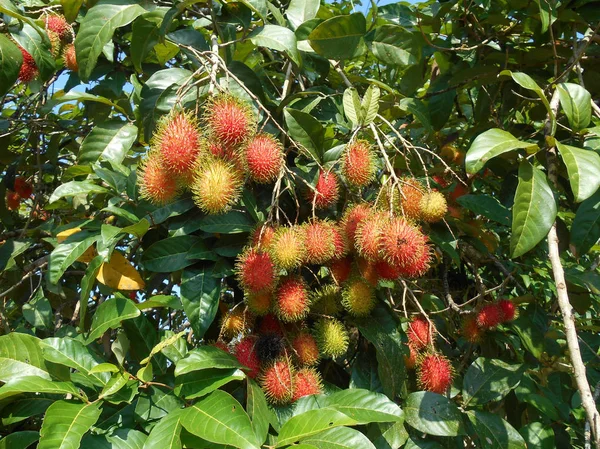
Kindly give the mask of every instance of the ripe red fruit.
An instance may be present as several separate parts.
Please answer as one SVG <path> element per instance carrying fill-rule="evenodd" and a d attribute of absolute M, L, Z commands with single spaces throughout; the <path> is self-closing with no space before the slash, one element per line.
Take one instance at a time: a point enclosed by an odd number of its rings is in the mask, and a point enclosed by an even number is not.
<path fill-rule="evenodd" d="M 268 183 L 276 180 L 281 170 L 283 163 L 283 149 L 281 144 L 276 138 L 269 134 L 257 134 L 248 141 L 243 149 L 244 162 L 251 179 L 259 183 Z"/>
<path fill-rule="evenodd" d="M 238 199 L 240 194 L 243 183 L 243 176 L 232 164 L 226 161 L 214 158 L 207 158 L 198 167 L 192 184 L 193 198 L 198 207 L 208 214 L 219 214 L 227 212 Z"/>
<path fill-rule="evenodd" d="M 20 205 L 20 197 L 18 193 L 8 190 L 6 192 L 6 205 L 9 210 L 15 210 L 19 209 Z"/>
<path fill-rule="evenodd" d="M 19 48 L 22 54 L 23 59 L 22 64 L 20 68 L 18 79 L 23 83 L 27 83 L 31 81 L 36 78 L 38 74 L 38 70 L 37 65 L 34 59 L 30 53 L 22 47 Z"/>
<path fill-rule="evenodd" d="M 498 301 L 498 306 L 502 313 L 502 322 L 506 322 L 514 320 L 516 313 L 516 309 L 515 305 L 512 301 L 505 299 Z"/>
<path fill-rule="evenodd" d="M 310 366 L 314 365 L 318 362 L 320 355 L 317 343 L 314 337 L 310 333 L 302 331 L 296 335 L 291 344 L 295 358 L 300 366 Z"/>
<path fill-rule="evenodd" d="M 268 253 L 260 251 L 254 248 L 248 248 L 239 256 L 236 265 L 237 277 L 243 289 L 251 293 L 257 293 L 263 291 L 269 291 L 273 289 L 275 284 L 276 276 L 275 266 Z"/>
<path fill-rule="evenodd" d="M 195 164 L 201 149 L 201 138 L 196 119 L 189 113 L 178 111 L 170 114 L 162 118 L 152 140 L 152 145 L 159 153 L 163 160 L 164 166 L 174 174 L 179 175 L 191 172 Z"/>
<path fill-rule="evenodd" d="M 385 214 L 381 213 L 374 213 L 362 220 L 362 221 L 357 228 L 355 236 L 355 245 L 360 255 L 368 260 L 373 261 L 379 259 L 380 255 L 379 253 L 381 245 L 382 232 L 386 224 L 387 218 Z"/>
<path fill-rule="evenodd" d="M 237 98 L 227 94 L 220 94 L 209 100 L 205 107 L 205 112 L 203 118 L 208 128 L 210 133 L 217 141 L 221 142 L 227 146 L 233 146 L 239 144 L 249 137 L 254 131 L 256 124 L 256 120 L 253 112 L 249 104 Z"/>
<path fill-rule="evenodd" d="M 272 314 L 267 314 L 261 319 L 258 325 L 258 333 L 262 334 L 275 333 L 273 334 L 283 335 L 283 330 L 282 323 Z"/>
<path fill-rule="evenodd" d="M 365 140 L 357 140 L 347 145 L 342 164 L 342 171 L 348 183 L 357 187 L 362 187 L 367 185 L 373 180 L 375 173 L 374 155 L 370 143 Z"/>
<path fill-rule="evenodd" d="M 485 330 L 481 329 L 477 323 L 477 319 L 473 316 L 469 316 L 465 318 L 462 324 L 462 334 L 466 340 L 472 343 L 476 343 L 476 342 L 480 341 L 482 335 Z"/>
<path fill-rule="evenodd" d="M 14 191 L 22 198 L 28 198 L 32 196 L 33 190 L 32 185 L 25 180 L 25 179 L 21 177 L 16 177 L 14 184 Z"/>
<path fill-rule="evenodd" d="M 419 350 L 424 348 L 432 343 L 432 338 L 435 334 L 435 329 L 430 329 L 430 323 L 424 318 L 416 316 L 408 326 L 407 335 L 409 341 L 409 345 L 413 347 L 414 349 Z"/>
<path fill-rule="evenodd" d="M 453 377 L 453 370 L 451 365 L 447 358 L 439 354 L 430 354 L 423 357 L 418 364 L 417 371 L 417 378 L 419 386 L 424 390 L 434 392 L 440 394 L 444 394 L 452 383 Z"/>
<path fill-rule="evenodd" d="M 216 347 L 228 353 L 230 352 L 229 349 L 228 345 L 223 341 L 222 340 L 218 340 L 212 344 L 212 346 Z"/>
<path fill-rule="evenodd" d="M 346 281 L 350 274 L 352 267 L 352 258 L 348 256 L 338 260 L 334 260 L 329 266 L 330 271 L 336 283 L 340 284 Z"/>
<path fill-rule="evenodd" d="M 334 257 L 336 248 L 334 238 L 334 234 L 330 224 L 320 220 L 312 220 L 304 225 L 302 229 L 304 233 L 305 253 L 305 261 L 310 264 L 323 264 L 329 261 Z"/>
<path fill-rule="evenodd" d="M 401 208 L 402 212 L 407 219 L 416 220 L 420 219 L 421 209 L 420 203 L 423 195 L 423 189 L 421 184 L 414 178 L 407 178 L 402 180 L 400 200 Z"/>
<path fill-rule="evenodd" d="M 260 378 L 260 383 L 267 398 L 271 403 L 280 404 L 288 403 L 292 399 L 293 391 L 293 381 L 295 373 L 291 363 L 286 359 L 280 359 L 264 370 Z"/>
<path fill-rule="evenodd" d="M 434 182 L 438 184 L 441 188 L 445 188 L 448 187 L 449 183 L 440 175 L 434 175 L 432 178 Z"/>
<path fill-rule="evenodd" d="M 425 245 L 425 248 L 420 257 L 409 264 L 405 266 L 399 266 L 397 267 L 400 272 L 400 276 L 407 278 L 417 278 L 422 276 L 429 270 L 430 266 L 431 258 L 431 253 L 429 245 Z"/>
<path fill-rule="evenodd" d="M 479 311 L 477 315 L 477 322 L 478 326 L 484 329 L 490 329 L 495 327 L 502 322 L 503 318 L 503 312 L 501 308 L 496 304 L 485 304 Z"/>
<path fill-rule="evenodd" d="M 46 16 L 45 23 L 45 27 L 47 31 L 52 32 L 57 34 L 61 40 L 66 41 L 72 39 L 72 29 L 66 20 L 64 16 L 57 14 L 50 14 Z"/>
<path fill-rule="evenodd" d="M 386 280 L 394 280 L 400 277 L 403 272 L 397 267 L 384 260 L 380 260 L 375 263 L 375 270 L 378 276 L 379 277 Z"/>
<path fill-rule="evenodd" d="M 176 178 L 164 168 L 159 154 L 155 152 L 150 152 L 147 158 L 140 167 L 140 172 L 138 175 L 138 181 L 140 189 L 140 194 L 142 197 L 156 205 L 163 205 L 174 200 L 178 196 L 180 189 Z"/>
<path fill-rule="evenodd" d="M 418 228 L 410 224 L 405 220 L 401 218 L 393 218 L 382 225 L 380 236 L 380 248 L 385 259 L 392 264 L 397 265 L 402 268 L 406 268 L 421 258 L 428 249 L 425 236 Z"/>
<path fill-rule="evenodd" d="M 334 245 L 335 249 L 333 258 L 338 259 L 344 257 L 348 252 L 348 242 L 341 226 L 337 224 L 329 224 L 333 237 Z"/>
<path fill-rule="evenodd" d="M 76 57 L 76 52 L 74 44 L 70 44 L 65 47 L 63 54 L 64 63 L 66 68 L 74 72 L 78 72 L 78 65 Z"/>
<path fill-rule="evenodd" d="M 469 188 L 458 181 L 457 184 L 449 195 L 449 199 L 452 203 L 456 203 L 457 199 L 462 196 L 469 193 Z"/>
<path fill-rule="evenodd" d="M 234 355 L 240 363 L 248 368 L 247 375 L 252 378 L 256 378 L 260 370 L 260 362 L 255 349 L 257 340 L 257 336 L 247 336 L 240 341 L 234 348 Z"/>
<path fill-rule="evenodd" d="M 302 278 L 294 276 L 290 276 L 283 279 L 279 285 L 276 294 L 275 311 L 280 320 L 287 322 L 292 322 L 300 320 L 305 317 L 309 310 L 309 296 L 306 284 Z"/>
<path fill-rule="evenodd" d="M 251 240 L 252 246 L 256 247 L 263 250 L 267 249 L 271 243 L 275 233 L 275 229 L 271 226 L 264 224 L 260 224 L 252 233 Z"/>
<path fill-rule="evenodd" d="M 348 243 L 352 248 L 355 244 L 357 227 L 371 214 L 372 210 L 368 204 L 362 203 L 347 208 L 342 219 L 342 224 Z"/>
<path fill-rule="evenodd" d="M 412 345 L 408 344 L 407 346 L 409 350 L 409 355 L 404 357 L 405 366 L 409 369 L 413 369 L 416 365 L 417 361 L 417 355 L 418 355 L 417 351 Z"/>
<path fill-rule="evenodd" d="M 320 394 L 322 391 L 322 382 L 320 374 L 313 368 L 302 368 L 294 375 L 292 402 L 294 402 L 300 398 L 309 395 Z"/>
<path fill-rule="evenodd" d="M 328 172 L 320 171 L 318 179 L 314 190 L 309 188 L 307 192 L 307 199 L 312 207 L 313 203 L 316 209 L 323 209 L 334 205 L 337 201 L 339 197 L 339 189 L 337 175 L 332 172 Z"/>
<path fill-rule="evenodd" d="M 370 284 L 375 287 L 378 283 L 380 278 L 376 268 L 376 262 L 368 260 L 358 256 L 357 261 L 357 265 L 361 276 Z"/>

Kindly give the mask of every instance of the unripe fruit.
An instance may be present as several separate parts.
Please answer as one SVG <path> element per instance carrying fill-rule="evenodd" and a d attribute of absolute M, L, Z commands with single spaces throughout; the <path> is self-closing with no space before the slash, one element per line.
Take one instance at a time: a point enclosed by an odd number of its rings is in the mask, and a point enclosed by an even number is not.
<path fill-rule="evenodd" d="M 295 375 L 293 385 L 294 389 L 292 397 L 292 402 L 296 401 L 302 397 L 322 393 L 322 382 L 320 374 L 313 368 L 302 368 Z"/>
<path fill-rule="evenodd" d="M 382 232 L 387 221 L 386 215 L 383 213 L 374 213 L 362 220 L 362 221 L 357 228 L 355 246 L 361 256 L 371 261 L 379 259 L 380 255 L 379 253 L 381 245 Z"/>
<path fill-rule="evenodd" d="M 252 110 L 249 104 L 237 98 L 227 94 L 220 94 L 210 99 L 205 106 L 205 112 L 203 118 L 208 128 L 210 134 L 219 142 L 221 142 L 227 146 L 231 146 L 239 144 L 249 137 L 254 132 L 256 125 L 256 119 Z"/>
<path fill-rule="evenodd" d="M 33 190 L 32 185 L 26 181 L 21 177 L 16 177 L 14 184 L 14 190 L 20 197 L 25 199 L 31 197 Z"/>
<path fill-rule="evenodd" d="M 246 294 L 244 299 L 245 303 L 250 311 L 254 314 L 260 316 L 266 315 L 271 310 L 272 302 L 272 292 L 268 291 L 262 291 L 257 293 L 250 293 Z"/>
<path fill-rule="evenodd" d="M 6 200 L 6 205 L 8 210 L 18 210 L 20 206 L 20 197 L 18 193 L 8 190 L 7 189 L 5 198 Z"/>
<path fill-rule="evenodd" d="M 415 317 L 408 326 L 407 335 L 410 346 L 417 350 L 423 349 L 432 343 L 432 338 L 436 332 L 434 328 L 430 330 L 431 327 L 428 321 L 424 318 L 420 317 Z"/>
<path fill-rule="evenodd" d="M 382 225 L 380 233 L 380 248 L 385 259 L 390 263 L 398 266 L 404 268 L 412 264 L 422 257 L 424 252 L 429 250 L 426 244 L 426 238 L 418 228 L 410 224 L 402 218 L 393 218 Z"/>
<path fill-rule="evenodd" d="M 291 276 L 283 279 L 279 285 L 276 294 L 275 311 L 280 320 L 287 322 L 299 321 L 306 316 L 309 310 L 309 296 L 306 284 L 301 277 Z"/>
<path fill-rule="evenodd" d="M 335 247 L 334 234 L 330 224 L 320 220 L 313 220 L 308 223 L 304 224 L 302 228 L 304 234 L 305 250 L 305 261 L 310 264 L 323 264 L 329 261 L 334 257 L 335 251 Z"/>
<path fill-rule="evenodd" d="M 425 356 L 418 362 L 417 373 L 417 380 L 420 388 L 424 390 L 434 392 L 440 394 L 444 394 L 451 385 L 453 378 L 453 369 L 448 359 L 440 354 L 430 354 Z"/>
<path fill-rule="evenodd" d="M 30 53 L 22 47 L 19 46 L 23 58 L 19 73 L 18 79 L 23 83 L 27 83 L 31 81 L 36 78 L 38 74 L 38 70 L 37 65 L 34 59 Z"/>
<path fill-rule="evenodd" d="M 47 31 L 57 34 L 61 41 L 70 41 L 72 38 L 72 29 L 68 22 L 66 21 L 65 17 L 59 14 L 48 14 L 45 19 L 45 27 Z"/>
<path fill-rule="evenodd" d="M 345 354 L 348 348 L 349 338 L 348 333 L 342 322 L 334 318 L 322 318 L 314 325 L 314 335 L 320 351 L 323 356 L 335 358 Z"/>
<path fill-rule="evenodd" d="M 342 225 L 347 239 L 350 246 L 354 247 L 356 239 L 356 234 L 358 226 L 368 217 L 371 215 L 372 211 L 371 207 L 367 203 L 362 203 L 347 208 L 342 219 Z"/>
<path fill-rule="evenodd" d="M 473 316 L 469 316 L 464 319 L 462 326 L 462 334 L 466 340 L 472 343 L 480 342 L 484 330 L 479 327 L 477 323 L 477 319 Z"/>
<path fill-rule="evenodd" d="M 304 236 L 298 227 L 293 226 L 291 227 L 283 227 L 276 230 L 270 246 L 268 250 L 272 259 L 278 267 L 289 271 L 300 266 L 305 256 L 305 247 Z"/>
<path fill-rule="evenodd" d="M 293 391 L 293 380 L 295 373 L 290 361 L 284 358 L 275 362 L 270 366 L 264 370 L 260 377 L 260 383 L 267 399 L 274 404 L 283 404 L 287 403 L 292 399 Z"/>
<path fill-rule="evenodd" d="M 77 62 L 75 46 L 72 44 L 68 44 L 65 48 L 63 52 L 63 56 L 64 62 L 66 68 L 73 72 L 78 72 L 78 62 Z"/>
<path fill-rule="evenodd" d="M 350 274 L 352 267 L 352 257 L 348 256 L 338 260 L 334 260 L 329 266 L 330 271 L 334 279 L 337 284 L 341 284 L 347 280 Z"/>
<path fill-rule="evenodd" d="M 234 355 L 240 363 L 249 369 L 247 375 L 252 378 L 256 378 L 260 370 L 260 362 L 255 349 L 257 338 L 256 336 L 247 336 L 240 341 L 234 348 Z"/>
<path fill-rule="evenodd" d="M 243 289 L 248 292 L 253 293 L 258 293 L 262 291 L 272 291 L 275 285 L 276 277 L 275 266 L 268 253 L 260 251 L 254 248 L 248 248 L 239 256 L 236 264 L 237 278 Z"/>
<path fill-rule="evenodd" d="M 420 219 L 421 207 L 420 203 L 423 195 L 423 189 L 421 184 L 414 178 L 406 178 L 402 180 L 400 200 L 401 208 L 404 215 L 407 219 L 416 220 Z"/>
<path fill-rule="evenodd" d="M 247 314 L 244 308 L 239 307 L 232 310 L 223 318 L 221 329 L 222 334 L 230 338 L 232 338 L 240 334 L 245 332 L 247 328 Z"/>
<path fill-rule="evenodd" d="M 372 286 L 364 280 L 360 278 L 354 278 L 347 281 L 342 291 L 342 304 L 347 311 L 352 315 L 358 317 L 364 317 L 369 315 L 375 306 L 376 302 L 375 292 Z"/>
<path fill-rule="evenodd" d="M 152 139 L 152 146 L 158 151 L 162 158 L 164 166 L 175 175 L 179 175 L 190 173 L 193 169 L 201 149 L 201 138 L 196 119 L 189 113 L 178 111 L 165 116 L 161 119 L 157 130 Z"/>
<path fill-rule="evenodd" d="M 494 328 L 503 321 L 503 312 L 501 308 L 496 304 L 485 304 L 479 311 L 477 315 L 477 323 L 480 328 L 485 329 L 490 329 Z"/>
<path fill-rule="evenodd" d="M 273 239 L 275 233 L 275 229 L 271 226 L 264 224 L 259 224 L 256 229 L 252 232 L 251 241 L 252 246 L 256 247 L 264 251 L 268 249 Z"/>
<path fill-rule="evenodd" d="M 308 332 L 301 331 L 293 339 L 291 344 L 293 353 L 297 362 L 301 366 L 314 366 L 318 361 L 320 356 L 317 343 L 314 337 Z"/>
<path fill-rule="evenodd" d="M 60 37 L 57 33 L 51 31 L 47 31 L 48 37 L 51 44 L 51 53 L 53 57 L 57 57 L 60 53 L 61 48 L 62 44 Z"/>
<path fill-rule="evenodd" d="M 280 357 L 285 350 L 285 342 L 281 335 L 274 333 L 267 333 L 259 336 L 256 346 L 256 350 L 258 357 L 262 364 L 273 362 Z"/>
<path fill-rule="evenodd" d="M 362 187 L 367 185 L 373 180 L 375 173 L 374 155 L 370 143 L 365 140 L 357 140 L 346 146 L 342 166 L 342 171 L 348 183 L 357 187 Z"/>
<path fill-rule="evenodd" d="M 435 191 L 430 191 L 432 192 L 425 193 L 421 199 L 420 203 L 421 217 L 425 222 L 433 223 L 442 220 L 448 211 L 446 200 L 442 193 Z"/>
<path fill-rule="evenodd" d="M 180 189 L 177 181 L 173 175 L 166 170 L 158 153 L 154 152 L 150 152 L 146 160 L 142 163 L 138 177 L 138 181 L 140 189 L 140 196 L 145 199 L 156 205 L 164 205 L 174 200 L 179 194 Z"/>
<path fill-rule="evenodd" d="M 246 169 L 249 174 L 251 179 L 259 183 L 268 183 L 276 180 L 281 170 L 283 163 L 283 149 L 281 143 L 270 134 L 258 134 L 250 139 L 245 145 L 242 152 Z"/>
<path fill-rule="evenodd" d="M 515 305 L 512 301 L 505 299 L 498 301 L 498 306 L 502 313 L 502 322 L 506 322 L 514 320 L 516 315 L 516 309 Z"/>
<path fill-rule="evenodd" d="M 322 315 L 331 316 L 337 315 L 341 310 L 340 298 L 341 296 L 340 289 L 335 285 L 328 284 L 313 292 L 311 296 L 311 311 Z"/>
<path fill-rule="evenodd" d="M 339 197 L 339 189 L 337 176 L 332 172 L 320 171 L 318 179 L 313 191 L 310 187 L 307 193 L 307 199 L 312 207 L 313 203 L 316 209 L 323 209 L 334 205 L 337 201 Z"/>
<path fill-rule="evenodd" d="M 194 200 L 197 206 L 203 211 L 208 214 L 219 214 L 227 212 L 238 199 L 240 195 L 243 182 L 243 176 L 232 164 L 222 160 L 213 158 L 209 158 L 200 164 L 194 177 L 192 188 Z"/>

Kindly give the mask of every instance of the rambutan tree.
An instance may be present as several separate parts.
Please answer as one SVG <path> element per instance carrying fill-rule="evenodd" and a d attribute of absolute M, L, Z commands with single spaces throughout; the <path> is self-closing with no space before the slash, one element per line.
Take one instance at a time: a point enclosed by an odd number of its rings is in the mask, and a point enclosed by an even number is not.
<path fill-rule="evenodd" d="M 105 0 L 0 0 L 0 448 L 76 449 L 289 448 L 305 449 L 600 448 L 600 322 L 600 126 L 599 1 L 534 1 L 320 2 L 316 0 L 165 1 Z"/>

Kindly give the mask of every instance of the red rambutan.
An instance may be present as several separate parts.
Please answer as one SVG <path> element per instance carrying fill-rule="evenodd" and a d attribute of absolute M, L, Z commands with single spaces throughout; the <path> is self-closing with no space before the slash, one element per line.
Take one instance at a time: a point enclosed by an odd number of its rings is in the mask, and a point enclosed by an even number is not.
<path fill-rule="evenodd" d="M 419 181 L 413 178 L 406 178 L 402 180 L 400 200 L 402 212 L 407 219 L 418 220 L 421 215 L 421 207 L 420 203 L 423 196 L 423 188 Z"/>
<path fill-rule="evenodd" d="M 342 219 L 342 225 L 348 242 L 351 247 L 355 246 L 357 228 L 365 219 L 371 215 L 372 211 L 371 207 L 365 203 L 361 203 L 347 208 Z"/>
<path fill-rule="evenodd" d="M 314 365 L 318 362 L 320 355 L 317 343 L 313 336 L 307 332 L 301 331 L 293 339 L 291 344 L 295 358 L 299 365 L 304 366 L 310 366 Z"/>
<path fill-rule="evenodd" d="M 290 276 L 283 279 L 278 286 L 276 294 L 275 311 L 280 320 L 287 322 L 292 322 L 297 321 L 305 317 L 309 310 L 310 301 L 306 284 L 302 278 L 295 276 Z"/>
<path fill-rule="evenodd" d="M 275 233 L 275 229 L 271 226 L 264 224 L 260 224 L 252 233 L 251 238 L 251 242 L 252 246 L 256 247 L 262 250 L 266 250 L 270 245 L 273 239 Z"/>
<path fill-rule="evenodd" d="M 289 402 L 292 398 L 294 390 L 293 382 L 295 373 L 290 361 L 284 358 L 274 362 L 264 370 L 260 377 L 260 383 L 269 402 L 276 404 L 284 404 Z"/>
<path fill-rule="evenodd" d="M 377 274 L 381 279 L 388 280 L 395 280 L 401 276 L 402 272 L 399 268 L 391 264 L 385 260 L 380 260 L 375 263 L 375 270 Z"/>
<path fill-rule="evenodd" d="M 246 143 L 243 149 L 243 153 L 246 170 L 249 174 L 251 179 L 259 183 L 268 183 L 276 180 L 280 172 L 284 161 L 282 144 L 276 138 L 269 134 L 257 134 Z"/>
<path fill-rule="evenodd" d="M 503 300 L 498 301 L 498 306 L 502 313 L 502 322 L 506 322 L 514 320 L 516 313 L 516 309 L 515 305 L 512 301 L 505 299 L 501 299 Z"/>
<path fill-rule="evenodd" d="M 75 47 L 73 44 L 68 44 L 65 48 L 63 52 L 63 56 L 64 62 L 66 68 L 73 72 L 78 72 L 78 66 Z"/>
<path fill-rule="evenodd" d="M 200 153 L 201 147 L 201 138 L 196 119 L 189 113 L 178 111 L 170 114 L 162 118 L 160 122 L 157 130 L 152 139 L 152 145 L 159 153 L 163 160 L 164 166 L 174 174 L 178 175 L 191 172 Z"/>
<path fill-rule="evenodd" d="M 479 311 L 477 315 L 477 323 L 480 328 L 485 329 L 490 329 L 494 328 L 503 321 L 503 312 L 501 308 L 496 304 L 485 304 Z"/>
<path fill-rule="evenodd" d="M 33 192 L 33 188 L 31 184 L 21 177 L 16 177 L 14 184 L 14 191 L 22 198 L 30 198 Z"/>
<path fill-rule="evenodd" d="M 417 350 L 423 349 L 432 343 L 432 338 L 435 334 L 435 328 L 430 330 L 430 323 L 424 318 L 420 317 L 416 317 L 408 324 L 407 335 L 410 346 Z"/>
<path fill-rule="evenodd" d="M 342 228 L 339 224 L 329 224 L 330 227 L 333 234 L 333 240 L 335 249 L 333 259 L 339 259 L 345 256 L 348 252 L 349 248 L 348 242 Z"/>
<path fill-rule="evenodd" d="M 269 291 L 273 290 L 275 284 L 276 276 L 275 266 L 268 253 L 260 251 L 254 248 L 247 248 L 238 258 L 236 265 L 237 277 L 239 282 L 244 290 L 254 294 L 262 291 Z"/>
<path fill-rule="evenodd" d="M 240 194 L 243 183 L 243 176 L 232 164 L 220 159 L 212 158 L 208 158 L 199 165 L 195 174 L 192 186 L 193 196 L 194 200 L 198 207 L 208 214 L 219 214 L 227 212 L 238 199 Z"/>
<path fill-rule="evenodd" d="M 307 198 L 312 208 L 313 202 L 316 209 L 323 209 L 334 205 L 337 201 L 339 197 L 339 188 L 337 176 L 335 173 L 331 172 L 320 171 L 318 179 L 314 190 L 309 188 L 307 191 Z"/>
<path fill-rule="evenodd" d="M 422 276 L 428 271 L 430 267 L 431 255 L 430 247 L 426 244 L 424 250 L 421 254 L 420 257 L 412 262 L 405 266 L 399 266 L 397 267 L 400 273 L 400 276 L 407 278 L 417 278 Z"/>
<path fill-rule="evenodd" d="M 220 340 L 218 340 L 211 345 L 215 347 L 216 347 L 228 353 L 230 352 L 228 345 L 224 341 Z"/>
<path fill-rule="evenodd" d="M 453 380 L 453 369 L 448 359 L 440 354 L 430 354 L 425 356 L 418 362 L 417 371 L 418 386 L 424 390 L 434 392 L 440 394 L 444 394 L 451 385 Z"/>
<path fill-rule="evenodd" d="M 163 205 L 172 201 L 179 195 L 180 190 L 179 185 L 176 179 L 162 164 L 162 160 L 157 152 L 150 152 L 147 158 L 142 164 L 139 170 L 138 179 L 141 197 L 151 202 L 156 205 Z"/>
<path fill-rule="evenodd" d="M 20 205 L 20 199 L 21 199 L 18 193 L 13 191 L 8 190 L 7 189 L 5 198 L 6 204 L 6 206 L 8 210 L 15 210 L 19 209 Z"/>
<path fill-rule="evenodd" d="M 229 94 L 220 94 L 210 99 L 205 106 L 205 112 L 203 118 L 209 130 L 210 134 L 225 145 L 230 146 L 240 144 L 254 132 L 256 125 L 256 119 L 251 107 L 249 104 Z"/>
<path fill-rule="evenodd" d="M 304 233 L 299 226 L 294 226 L 290 227 L 280 227 L 275 232 L 268 250 L 272 259 L 278 267 L 289 271 L 301 265 L 305 257 L 305 250 Z"/>
<path fill-rule="evenodd" d="M 247 336 L 240 341 L 234 348 L 234 355 L 240 363 L 249 369 L 247 375 L 252 378 L 256 378 L 260 370 L 260 362 L 256 352 L 256 348 L 257 336 Z"/>
<path fill-rule="evenodd" d="M 409 266 L 422 257 L 424 252 L 428 250 L 426 243 L 426 238 L 422 232 L 416 227 L 410 224 L 405 220 L 401 218 L 394 218 L 382 224 L 380 235 L 380 246 L 382 254 L 387 261 L 402 268 Z"/>
<path fill-rule="evenodd" d="M 357 187 L 362 187 L 367 185 L 373 180 L 375 173 L 374 155 L 369 141 L 359 139 L 347 145 L 344 155 L 342 165 L 342 171 L 348 183 Z"/>
<path fill-rule="evenodd" d="M 292 403 L 302 397 L 322 393 L 322 382 L 320 374 L 313 368 L 302 368 L 294 376 L 293 388 Z"/>
<path fill-rule="evenodd" d="M 379 252 L 381 248 L 382 232 L 388 220 L 384 213 L 373 213 L 362 221 L 357 228 L 356 233 L 355 245 L 360 255 L 365 258 L 371 261 L 378 260 L 380 256 Z"/>
<path fill-rule="evenodd" d="M 279 335 L 283 335 L 284 333 L 283 329 L 282 324 L 274 315 L 269 313 L 261 318 L 256 331 L 260 334 L 264 334 L 273 333 Z"/>
<path fill-rule="evenodd" d="M 47 31 L 52 32 L 57 34 L 62 41 L 68 41 L 72 40 L 72 28 L 70 24 L 66 21 L 65 17 L 59 14 L 47 14 L 45 20 L 45 27 Z"/>
<path fill-rule="evenodd" d="M 432 178 L 434 182 L 440 186 L 443 189 L 449 186 L 449 184 L 448 182 L 443 176 L 439 175 L 434 175 Z"/>
<path fill-rule="evenodd" d="M 407 357 L 405 354 L 404 359 L 405 365 L 408 369 L 412 369 L 416 367 L 418 353 L 416 349 L 411 346 L 413 345 L 408 344 L 407 346 L 409 351 L 409 355 Z"/>
<path fill-rule="evenodd" d="M 379 281 L 379 275 L 376 266 L 376 262 L 368 260 L 359 256 L 356 260 L 358 269 L 360 274 L 362 278 L 366 280 L 371 286 L 376 287 Z"/>
<path fill-rule="evenodd" d="M 327 222 L 319 220 L 312 220 L 301 227 L 304 233 L 305 253 L 305 261 L 310 264 L 323 264 L 329 261 L 334 257 L 336 248 L 335 246 L 334 235 L 331 225 Z"/>
<path fill-rule="evenodd" d="M 480 341 L 482 335 L 485 330 L 481 329 L 477 323 L 477 319 L 473 316 L 468 316 L 463 320 L 462 325 L 462 334 L 466 340 L 472 343 L 476 343 L 476 342 Z"/>
<path fill-rule="evenodd" d="M 37 65 L 34 59 L 30 53 L 22 47 L 18 46 L 22 54 L 22 64 L 20 68 L 18 79 L 23 83 L 27 83 L 31 81 L 36 78 L 38 74 L 38 70 Z"/>
<path fill-rule="evenodd" d="M 340 284 L 346 281 L 351 273 L 352 265 L 352 257 L 348 256 L 337 260 L 335 260 L 329 264 L 329 269 L 336 283 Z"/>

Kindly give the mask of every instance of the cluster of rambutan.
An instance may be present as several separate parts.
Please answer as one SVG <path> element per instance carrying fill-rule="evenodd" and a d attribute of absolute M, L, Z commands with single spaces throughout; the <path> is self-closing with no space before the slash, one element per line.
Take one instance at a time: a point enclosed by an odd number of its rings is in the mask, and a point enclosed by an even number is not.
<path fill-rule="evenodd" d="M 472 343 L 479 342 L 484 332 L 495 328 L 500 324 L 509 322 L 515 319 L 517 312 L 515 304 L 511 301 L 507 299 L 503 299 L 494 303 L 486 304 L 479 308 L 476 314 L 467 316 L 463 321 L 462 326 L 462 334 L 466 340 Z"/>
<path fill-rule="evenodd" d="M 205 113 L 199 121 L 191 112 L 174 111 L 161 120 L 151 142 L 151 150 L 142 166 L 138 177 L 142 196 L 154 204 L 161 205 L 173 201 L 185 188 L 192 191 L 194 200 L 200 209 L 209 214 L 219 214 L 227 211 L 238 201 L 246 178 L 258 183 L 269 183 L 276 180 L 284 164 L 283 147 L 273 135 L 256 131 L 256 116 L 249 104 L 229 94 L 220 94 L 209 99 L 204 106 Z"/>
<path fill-rule="evenodd" d="M 33 193 L 33 189 L 30 183 L 21 177 L 17 177 L 14 182 L 13 190 L 7 189 L 5 198 L 7 209 L 12 210 L 17 210 L 20 206 L 20 202 L 31 197 Z"/>
<path fill-rule="evenodd" d="M 419 180 L 409 177 L 405 177 L 400 180 L 399 184 L 394 185 L 390 184 L 385 188 L 380 196 L 377 205 L 386 209 L 390 209 L 409 220 L 414 222 L 421 221 L 429 223 L 438 222 L 444 218 L 448 210 L 447 202 L 443 194 L 436 190 L 427 189 Z"/>

